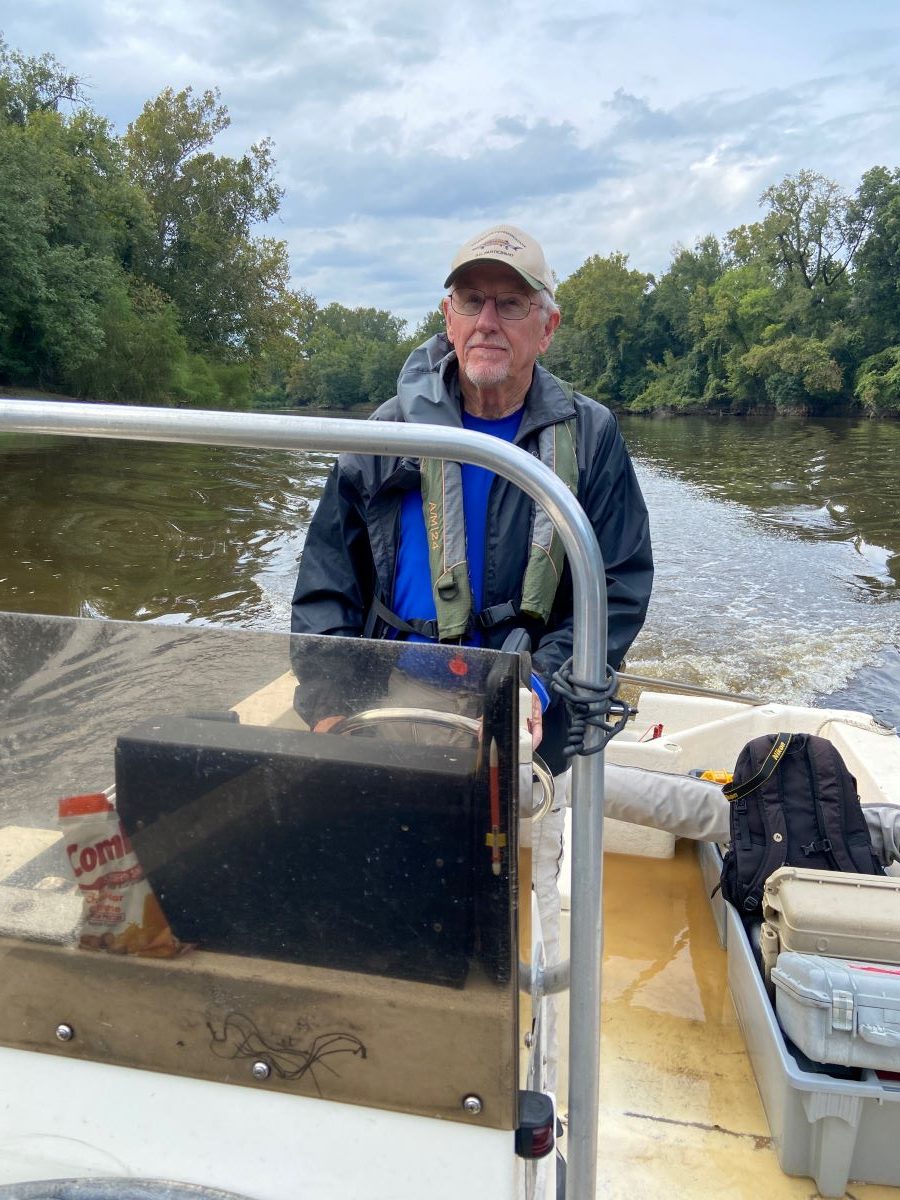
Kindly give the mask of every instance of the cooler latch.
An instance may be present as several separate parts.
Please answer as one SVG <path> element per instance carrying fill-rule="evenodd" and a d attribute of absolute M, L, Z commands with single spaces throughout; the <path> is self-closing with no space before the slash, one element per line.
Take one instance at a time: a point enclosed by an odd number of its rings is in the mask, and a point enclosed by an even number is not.
<path fill-rule="evenodd" d="M 839 1031 L 847 1031 L 852 1032 L 854 1027 L 854 997 L 852 992 L 838 989 L 834 989 L 832 997 L 832 1029 Z"/>

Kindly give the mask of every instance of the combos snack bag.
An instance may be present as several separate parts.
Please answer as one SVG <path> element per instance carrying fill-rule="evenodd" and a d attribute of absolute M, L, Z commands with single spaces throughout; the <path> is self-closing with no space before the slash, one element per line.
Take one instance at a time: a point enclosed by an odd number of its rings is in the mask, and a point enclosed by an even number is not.
<path fill-rule="evenodd" d="M 173 934 L 151 889 L 110 799 L 101 793 L 64 798 L 59 803 L 59 816 L 67 858 L 84 900 L 84 913 L 80 945 L 84 948 L 155 957 L 169 957 L 178 954 L 184 947 Z"/>

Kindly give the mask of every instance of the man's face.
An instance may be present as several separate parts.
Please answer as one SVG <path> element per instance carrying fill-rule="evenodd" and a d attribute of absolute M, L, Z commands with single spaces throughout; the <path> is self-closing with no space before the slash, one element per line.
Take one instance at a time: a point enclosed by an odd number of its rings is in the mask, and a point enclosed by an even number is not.
<path fill-rule="evenodd" d="M 478 316 L 466 317 L 454 311 L 447 297 L 442 304 L 448 337 L 457 353 L 461 369 L 470 383 L 479 388 L 497 387 L 508 383 L 529 386 L 535 360 L 549 345 L 559 321 L 558 313 L 547 315 L 540 305 L 539 297 L 512 268 L 500 263 L 476 264 L 462 272 L 454 282 L 453 288 L 475 288 L 488 296 Z M 493 299 L 498 293 L 517 292 L 534 302 L 524 320 L 512 320 L 499 318 Z"/>

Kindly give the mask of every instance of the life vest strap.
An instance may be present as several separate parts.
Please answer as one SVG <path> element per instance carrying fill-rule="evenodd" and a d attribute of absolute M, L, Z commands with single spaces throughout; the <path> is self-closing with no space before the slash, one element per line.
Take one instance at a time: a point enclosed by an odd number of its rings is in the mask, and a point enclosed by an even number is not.
<path fill-rule="evenodd" d="M 370 636 L 373 631 L 375 619 L 380 619 L 388 625 L 407 637 L 414 635 L 426 638 L 434 642 L 438 641 L 438 623 L 436 619 L 403 618 L 386 606 L 379 598 L 375 596 L 366 625 L 366 636 Z M 474 629 L 489 630 L 518 618 L 519 612 L 517 605 L 512 600 L 487 607 L 472 617 L 467 632 Z"/>
<path fill-rule="evenodd" d="M 367 630 L 371 633 L 370 626 L 374 626 L 374 618 L 379 618 L 392 628 L 408 637 L 413 634 L 433 640 L 437 640 L 438 632 L 438 624 L 436 618 L 428 619 L 411 618 L 407 619 L 401 617 L 390 609 L 376 596 L 374 599 L 367 623 Z"/>

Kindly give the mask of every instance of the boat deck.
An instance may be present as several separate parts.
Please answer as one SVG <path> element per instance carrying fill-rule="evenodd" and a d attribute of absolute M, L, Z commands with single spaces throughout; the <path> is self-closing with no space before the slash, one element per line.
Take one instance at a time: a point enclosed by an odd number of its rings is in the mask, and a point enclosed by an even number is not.
<path fill-rule="evenodd" d="M 684 1200 L 715 1196 L 716 1200 L 757 1200 L 761 1197 L 808 1199 L 819 1195 L 811 1178 L 786 1176 L 779 1166 L 726 981 L 726 954 L 719 944 L 692 843 L 679 840 L 673 859 L 653 860 L 609 854 L 605 861 L 605 917 L 598 1181 L 597 1195 L 607 1200 Z M 897 1200 L 896 1188 L 851 1183 L 847 1196 L 857 1200 Z"/>

